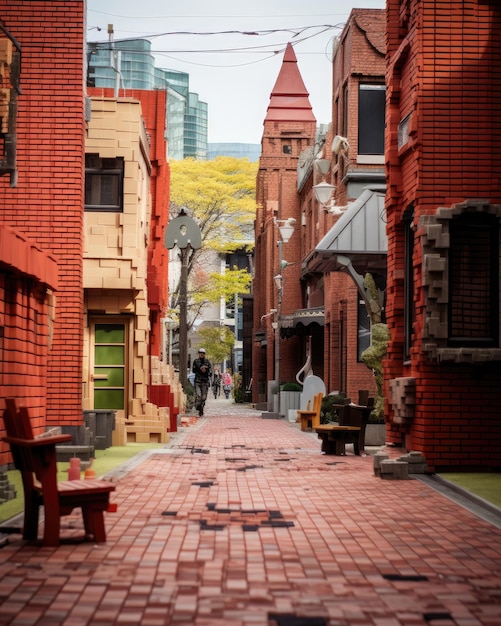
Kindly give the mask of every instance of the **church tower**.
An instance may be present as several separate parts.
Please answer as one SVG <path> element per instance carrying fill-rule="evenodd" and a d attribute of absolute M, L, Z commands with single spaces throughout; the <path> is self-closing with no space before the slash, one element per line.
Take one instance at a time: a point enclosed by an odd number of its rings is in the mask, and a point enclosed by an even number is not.
<path fill-rule="evenodd" d="M 256 190 L 257 210 L 255 228 L 255 272 L 253 286 L 254 303 L 253 308 L 253 401 L 260 404 L 267 402 L 270 411 L 271 393 L 277 368 L 276 357 L 279 353 L 281 382 L 294 381 L 297 368 L 297 359 L 293 358 L 297 338 L 292 338 L 285 341 L 281 338 L 277 349 L 274 326 L 277 322 L 278 289 L 274 277 L 281 274 L 283 282 L 280 326 L 282 330 L 292 312 L 303 307 L 300 280 L 300 256 L 301 224 L 297 186 L 298 160 L 304 149 L 315 145 L 316 123 L 309 100 L 309 95 L 299 70 L 293 46 L 288 43 L 279 74 L 270 96 L 270 101 L 265 118 Z M 279 225 L 290 218 L 296 220 L 293 234 L 287 243 L 280 241 Z M 280 260 L 286 260 L 290 266 L 285 269 L 280 267 Z"/>

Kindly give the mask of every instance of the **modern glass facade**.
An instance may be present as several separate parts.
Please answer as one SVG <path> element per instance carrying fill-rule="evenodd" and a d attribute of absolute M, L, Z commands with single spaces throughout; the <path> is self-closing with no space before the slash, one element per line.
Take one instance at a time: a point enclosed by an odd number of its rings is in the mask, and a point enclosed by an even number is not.
<path fill-rule="evenodd" d="M 189 74 L 183 72 L 155 67 L 155 59 L 151 51 L 151 42 L 143 39 L 133 39 L 113 42 L 91 42 L 87 43 L 88 57 L 88 82 L 89 86 L 114 88 L 118 96 L 125 89 L 140 89 L 144 90 L 163 89 L 167 90 L 167 133 L 169 158 L 179 160 L 189 156 L 199 159 L 207 159 L 208 135 L 208 108 L 207 103 L 200 101 L 198 95 L 189 92 Z"/>
<path fill-rule="evenodd" d="M 208 130 L 208 108 L 206 103 L 200 101 L 197 94 L 193 93 L 189 93 L 189 97 L 188 112 L 185 118 L 185 139 L 184 143 L 185 149 L 185 157 L 192 157 L 196 159 L 203 160 L 207 159 L 207 150 L 208 146 L 207 142 Z"/>
<path fill-rule="evenodd" d="M 208 159 L 212 160 L 219 156 L 223 156 L 237 158 L 247 158 L 250 162 L 254 162 L 258 161 L 261 154 L 261 144 L 237 143 L 221 143 L 208 143 Z"/>

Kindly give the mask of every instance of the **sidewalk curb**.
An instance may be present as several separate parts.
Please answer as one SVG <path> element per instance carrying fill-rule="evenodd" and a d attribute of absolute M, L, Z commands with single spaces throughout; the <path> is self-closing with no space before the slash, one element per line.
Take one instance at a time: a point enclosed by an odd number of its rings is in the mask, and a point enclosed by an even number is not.
<path fill-rule="evenodd" d="M 436 474 L 426 475 L 414 475 L 414 477 L 451 500 L 493 525 L 501 529 L 501 508 L 472 493 Z"/>

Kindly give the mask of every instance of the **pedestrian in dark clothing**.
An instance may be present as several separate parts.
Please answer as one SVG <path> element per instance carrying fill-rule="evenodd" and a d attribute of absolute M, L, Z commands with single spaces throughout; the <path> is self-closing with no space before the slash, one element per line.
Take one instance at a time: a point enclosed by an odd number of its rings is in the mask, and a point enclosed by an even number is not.
<path fill-rule="evenodd" d="M 212 388 L 214 396 L 215 399 L 219 398 L 221 386 L 221 373 L 218 367 L 215 367 L 214 370 L 212 382 Z"/>
<path fill-rule="evenodd" d="M 206 359 L 206 351 L 202 347 L 199 351 L 199 357 L 193 361 L 192 371 L 195 375 L 194 383 L 195 385 L 195 407 L 199 414 L 199 416 L 203 416 L 204 408 L 207 397 L 210 381 L 212 374 L 212 366 L 208 359 Z"/>

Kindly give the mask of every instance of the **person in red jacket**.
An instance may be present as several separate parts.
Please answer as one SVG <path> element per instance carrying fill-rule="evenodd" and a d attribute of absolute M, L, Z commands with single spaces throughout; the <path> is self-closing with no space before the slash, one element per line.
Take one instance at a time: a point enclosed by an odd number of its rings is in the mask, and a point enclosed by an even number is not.
<path fill-rule="evenodd" d="M 223 391 L 225 395 L 226 399 L 228 399 L 229 398 L 232 386 L 232 379 L 231 375 L 229 371 L 225 371 L 222 375 L 222 379 Z"/>

